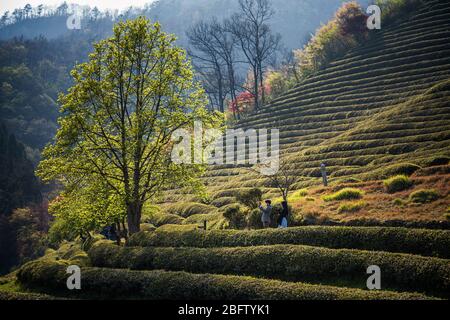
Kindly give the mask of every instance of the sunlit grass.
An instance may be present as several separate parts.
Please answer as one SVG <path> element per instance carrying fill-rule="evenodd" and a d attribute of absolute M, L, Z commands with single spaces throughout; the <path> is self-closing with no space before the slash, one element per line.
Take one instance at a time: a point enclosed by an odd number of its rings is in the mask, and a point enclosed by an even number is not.
<path fill-rule="evenodd" d="M 345 188 L 333 194 L 324 196 L 322 197 L 324 201 L 328 202 L 333 201 L 351 200 L 356 199 L 360 199 L 364 196 L 364 192 L 358 189 L 352 188 Z"/>
<path fill-rule="evenodd" d="M 367 206 L 367 203 L 363 201 L 359 201 L 357 202 L 345 203 L 339 206 L 338 211 L 338 213 L 352 213 L 360 211 L 362 209 Z"/>
<path fill-rule="evenodd" d="M 414 192 L 410 194 L 410 201 L 416 203 L 427 203 L 435 201 L 440 197 L 438 192 L 435 190 L 431 189 L 431 190 L 426 189 L 422 189 Z"/>
<path fill-rule="evenodd" d="M 394 193 L 405 190 L 409 188 L 413 185 L 413 183 L 408 176 L 404 175 L 399 175 L 388 179 L 384 181 L 384 185 L 386 189 L 389 193 Z"/>

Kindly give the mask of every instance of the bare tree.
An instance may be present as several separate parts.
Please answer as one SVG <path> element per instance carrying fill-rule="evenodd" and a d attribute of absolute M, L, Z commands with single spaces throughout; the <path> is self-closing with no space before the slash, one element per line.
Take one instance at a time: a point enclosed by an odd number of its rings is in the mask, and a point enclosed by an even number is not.
<path fill-rule="evenodd" d="M 3 27 L 7 25 L 9 20 L 9 11 L 5 11 L 5 12 L 2 16 L 0 20 L 0 27 Z"/>
<path fill-rule="evenodd" d="M 264 175 L 264 177 L 268 179 L 271 187 L 278 189 L 284 201 L 288 202 L 288 197 L 293 185 L 296 181 L 296 176 L 292 175 L 291 172 L 292 171 L 291 167 L 288 163 L 283 161 L 279 161 L 279 169 L 275 174 L 271 175 Z M 260 165 L 249 168 L 250 171 L 259 175 L 261 175 L 261 167 L 265 166 L 264 164 L 260 164 Z"/>
<path fill-rule="evenodd" d="M 59 6 L 57 7 L 56 11 L 57 15 L 62 16 L 66 16 L 68 12 L 68 6 L 66 2 L 64 2 Z"/>
<path fill-rule="evenodd" d="M 284 201 L 288 202 L 288 195 L 292 188 L 292 186 L 296 181 L 296 177 L 290 174 L 291 170 L 289 166 L 285 163 L 280 163 L 279 169 L 277 173 L 273 175 L 268 177 L 271 182 L 271 185 L 279 190 L 282 196 Z"/>
<path fill-rule="evenodd" d="M 228 20 L 227 28 L 236 38 L 248 63 L 251 67 L 254 79 L 253 92 L 254 97 L 255 109 L 258 109 L 260 105 L 259 99 L 260 89 L 261 87 L 261 102 L 265 103 L 264 76 L 264 71 L 267 66 L 267 62 L 273 57 L 279 48 L 281 37 L 279 34 L 273 34 L 268 22 L 274 14 L 274 12 L 268 0 L 239 0 L 241 12 L 233 15 L 232 19 Z"/>
<path fill-rule="evenodd" d="M 228 93 L 226 90 L 227 84 L 226 80 L 223 75 L 225 74 L 225 70 L 217 69 L 214 67 L 206 65 L 203 60 L 199 63 L 198 61 L 193 61 L 193 65 L 197 72 L 196 76 L 202 83 L 209 100 L 209 105 L 211 110 L 218 109 L 223 112 L 224 108 L 225 100 Z M 192 56 L 191 52 L 189 56 Z"/>
<path fill-rule="evenodd" d="M 22 21 L 22 20 L 24 16 L 23 10 L 21 9 L 15 9 L 12 14 L 14 18 L 14 22 L 18 22 Z"/>
<path fill-rule="evenodd" d="M 41 16 L 43 13 L 44 6 L 41 4 L 39 6 L 38 4 L 37 11 L 37 16 L 40 17 L 41 17 Z"/>
<path fill-rule="evenodd" d="M 215 93 L 215 98 L 221 112 L 224 112 L 224 104 L 227 93 L 225 88 L 226 76 L 226 72 L 224 72 L 225 65 L 226 65 L 222 57 L 217 50 L 215 38 L 213 34 L 215 30 L 211 24 L 204 21 L 201 21 L 189 29 L 186 33 L 190 43 L 191 50 L 188 50 L 190 56 L 193 58 L 196 68 L 202 76 L 204 82 L 210 89 L 206 88 L 209 94 Z M 217 90 L 211 90 L 211 88 L 215 88 Z"/>
<path fill-rule="evenodd" d="M 281 34 L 273 34 L 268 26 L 266 25 L 262 27 L 261 40 L 260 42 L 261 46 L 259 51 L 258 70 L 259 79 L 261 86 L 261 101 L 263 105 L 266 101 L 266 94 L 264 84 L 264 73 L 267 67 L 272 63 L 269 62 L 276 60 L 275 57 L 277 51 L 278 51 L 281 40 Z"/>
<path fill-rule="evenodd" d="M 216 19 L 212 19 L 211 26 L 212 36 L 214 40 L 214 45 L 218 54 L 224 62 L 226 66 L 227 70 L 227 79 L 229 90 L 230 97 L 232 101 L 237 101 L 237 93 L 238 89 L 236 71 L 236 65 L 239 61 L 237 59 L 236 48 L 236 44 L 237 40 L 234 34 L 227 31 L 226 25 L 229 23 L 226 19 L 221 25 Z M 239 112 L 234 114 L 235 119 L 239 119 Z"/>
<path fill-rule="evenodd" d="M 28 19 L 32 17 L 32 6 L 30 4 L 26 4 L 24 7 L 23 11 L 25 16 L 25 19 Z"/>

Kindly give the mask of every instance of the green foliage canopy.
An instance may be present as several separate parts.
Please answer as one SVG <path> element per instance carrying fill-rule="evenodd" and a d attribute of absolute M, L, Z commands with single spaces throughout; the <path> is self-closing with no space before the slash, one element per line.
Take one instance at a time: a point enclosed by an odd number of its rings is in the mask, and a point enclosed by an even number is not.
<path fill-rule="evenodd" d="M 146 18 L 142 18 L 118 23 L 114 28 L 113 37 L 94 44 L 94 50 L 89 56 L 89 61 L 79 65 L 71 72 L 75 83 L 66 95 L 60 95 L 61 109 L 60 126 L 54 143 L 46 147 L 37 174 L 46 181 L 57 180 L 64 186 L 63 200 L 54 207 L 83 221 L 76 225 L 83 229 L 90 229 L 106 224 L 105 220 L 116 219 L 120 216 L 127 218 L 129 233 L 138 232 L 144 203 L 158 195 L 164 188 L 173 187 L 198 186 L 197 176 L 205 169 L 202 165 L 184 165 L 172 163 L 171 154 L 173 145 L 172 134 L 180 128 L 193 126 L 194 121 L 201 120 L 204 128 L 220 125 L 222 117 L 205 109 L 206 100 L 204 91 L 194 79 L 193 71 L 184 51 L 174 45 L 175 38 L 161 31 L 159 23 L 151 24 Z"/>

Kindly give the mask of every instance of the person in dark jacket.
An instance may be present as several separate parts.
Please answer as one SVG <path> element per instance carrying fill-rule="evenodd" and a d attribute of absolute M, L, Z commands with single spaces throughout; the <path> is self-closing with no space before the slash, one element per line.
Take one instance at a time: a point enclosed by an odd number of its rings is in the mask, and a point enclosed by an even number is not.
<path fill-rule="evenodd" d="M 278 219 L 278 227 L 281 228 L 287 228 L 288 226 L 288 218 L 289 212 L 288 205 L 286 201 L 284 201 L 280 204 L 282 204 L 282 210 Z"/>

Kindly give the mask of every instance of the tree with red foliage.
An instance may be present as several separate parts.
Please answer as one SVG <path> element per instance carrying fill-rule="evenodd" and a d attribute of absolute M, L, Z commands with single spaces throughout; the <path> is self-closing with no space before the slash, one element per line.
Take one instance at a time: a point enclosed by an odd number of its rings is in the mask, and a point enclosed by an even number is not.
<path fill-rule="evenodd" d="M 245 91 L 244 91 L 237 96 L 235 100 L 230 101 L 229 106 L 230 111 L 234 113 L 239 114 L 248 110 L 253 107 L 254 96 L 251 92 Z"/>
<path fill-rule="evenodd" d="M 233 112 L 233 114 L 237 114 L 246 113 L 253 111 L 255 109 L 254 106 L 254 94 L 248 91 L 243 91 L 245 92 L 242 92 L 237 96 L 235 100 L 230 101 L 229 106 L 229 110 Z M 261 97 L 263 93 L 264 89 L 264 93 L 270 95 L 271 91 L 271 87 L 267 82 L 264 86 L 259 88 L 259 96 Z"/>

